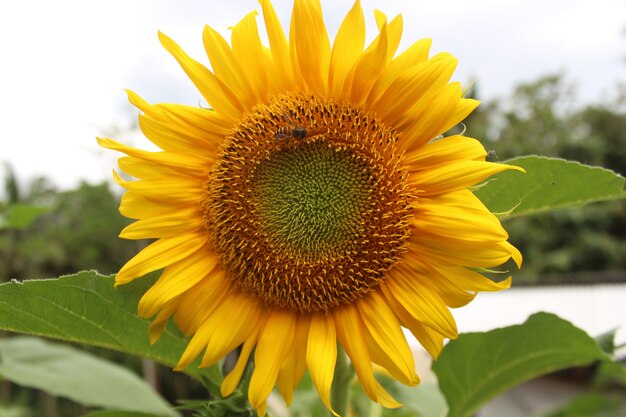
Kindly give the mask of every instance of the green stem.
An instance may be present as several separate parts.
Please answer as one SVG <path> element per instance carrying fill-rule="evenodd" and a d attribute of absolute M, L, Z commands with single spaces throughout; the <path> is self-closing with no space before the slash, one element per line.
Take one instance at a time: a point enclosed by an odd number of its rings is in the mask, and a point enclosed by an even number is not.
<path fill-rule="evenodd" d="M 331 403 L 335 412 L 339 414 L 342 417 L 349 417 L 350 399 L 350 388 L 354 373 L 353 369 L 349 363 L 347 355 L 340 345 L 338 345 L 337 360 L 335 369 L 334 378 L 331 390 Z"/>

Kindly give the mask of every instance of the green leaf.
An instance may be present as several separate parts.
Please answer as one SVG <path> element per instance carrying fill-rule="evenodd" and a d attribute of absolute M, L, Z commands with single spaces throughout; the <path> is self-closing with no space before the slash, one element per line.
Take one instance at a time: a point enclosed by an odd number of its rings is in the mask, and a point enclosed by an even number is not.
<path fill-rule="evenodd" d="M 625 179 L 612 171 L 603 168 L 587 166 L 576 162 L 553 158 L 534 156 L 527 156 L 506 161 L 507 164 L 519 166 L 526 170 L 525 174 L 515 171 L 506 171 L 492 177 L 473 191 L 491 211 L 507 218 L 569 207 L 579 206 L 594 202 L 626 198 L 624 190 Z"/>
<path fill-rule="evenodd" d="M 102 359 L 72 347 L 55 344 L 33 337 L 13 337 L 0 340 L 0 374 L 9 380 L 23 386 L 41 389 L 53 395 L 66 397 L 78 403 L 89 406 L 147 412 L 162 416 L 179 416 L 149 385 L 136 375 L 122 366 Z"/>
<path fill-rule="evenodd" d="M 626 388 L 626 364 L 619 362 L 601 362 L 597 368 L 593 380 L 593 386 L 600 388 L 606 387 L 610 388 L 617 385 L 623 388 Z"/>
<path fill-rule="evenodd" d="M 543 416 L 546 417 L 626 417 L 626 411 L 623 405 L 623 397 L 620 395 L 612 395 L 592 393 L 579 396 L 560 409 Z"/>
<path fill-rule="evenodd" d="M 609 355 L 614 355 L 616 347 L 615 342 L 615 337 L 618 329 L 613 329 L 599 335 L 594 338 L 599 347 L 606 353 Z"/>
<path fill-rule="evenodd" d="M 15 229 L 19 229 L 21 230 L 26 229 L 31 226 L 34 221 L 43 214 L 50 211 L 51 207 L 40 207 L 19 203 L 9 207 L 5 222 L 4 221 L 1 228 Z"/>
<path fill-rule="evenodd" d="M 303 377 L 295 391 L 292 403 L 289 407 L 289 415 L 295 417 L 304 417 L 308 416 L 315 417 L 319 417 L 330 416 L 325 405 L 323 403 L 314 387 L 308 371 Z"/>
<path fill-rule="evenodd" d="M 173 326 L 169 326 L 155 345 L 149 345 L 148 329 L 149 323 L 136 315 L 138 298 L 153 284 L 158 275 L 153 274 L 118 288 L 113 287 L 113 276 L 104 276 L 92 271 L 85 271 L 77 274 L 46 280 L 30 280 L 23 282 L 14 281 L 0 285 L 0 329 L 16 332 L 49 337 L 74 342 L 103 347 L 151 359 L 167 366 L 174 367 L 188 342 Z M 199 369 L 191 365 L 186 372 L 206 382 L 213 388 L 219 386 L 221 378 L 219 371 L 216 366 L 206 369 Z"/>
<path fill-rule="evenodd" d="M 396 388 L 389 390 L 399 402 L 403 404 L 402 408 L 394 409 L 383 409 L 383 417 L 445 417 L 448 409 L 445 399 L 437 385 L 433 383 L 422 383 L 416 387 L 408 387 L 400 384 L 394 381 Z"/>
<path fill-rule="evenodd" d="M 8 405 L 0 404 L 0 416 L 5 417 L 32 417 L 32 412 L 27 407 L 20 405 Z"/>
<path fill-rule="evenodd" d="M 153 414 L 149 414 L 137 412 L 112 410 L 113 411 L 99 411 L 91 413 L 84 417 L 157 417 Z"/>
<path fill-rule="evenodd" d="M 565 368 L 586 365 L 598 360 L 609 360 L 590 336 L 570 323 L 552 314 L 544 313 L 533 314 L 524 324 L 497 329 L 484 333 L 470 333 L 461 335 L 446 346 L 438 360 L 433 364 L 433 370 L 438 377 L 440 388 L 447 400 L 450 411 L 448 417 L 470 417 L 480 406 L 511 387 L 532 378 Z"/>
<path fill-rule="evenodd" d="M 392 378 L 383 374 L 376 374 L 376 378 L 389 393 L 398 401 L 403 405 L 395 409 L 387 409 L 372 401 L 365 393 L 359 384 L 354 384 L 351 388 L 351 414 L 360 417 L 364 417 L 381 415 L 383 417 L 445 417 L 448 409 L 445 399 L 442 394 L 437 385 L 433 383 L 423 383 L 414 387 L 405 386 Z M 314 416 L 317 414 L 309 414 Z"/>

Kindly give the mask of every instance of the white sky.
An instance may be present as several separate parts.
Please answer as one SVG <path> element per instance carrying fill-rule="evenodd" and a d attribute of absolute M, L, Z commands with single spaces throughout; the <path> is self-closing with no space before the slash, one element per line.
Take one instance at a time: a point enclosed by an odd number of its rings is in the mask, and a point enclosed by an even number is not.
<path fill-rule="evenodd" d="M 202 29 L 206 22 L 229 37 L 227 29 L 251 10 L 261 10 L 256 1 L 166 0 L 25 0 L 0 3 L 0 161 L 9 161 L 24 180 L 41 174 L 63 188 L 75 186 L 82 178 L 94 183 L 109 178 L 117 154 L 99 149 L 94 138 L 121 129 L 114 137 L 124 142 L 140 143 L 125 131 L 137 114 L 126 102 L 124 88 L 132 89 L 152 102 L 175 102 L 198 105 L 199 95 L 172 58 L 161 47 L 157 38 L 158 28 L 168 34 L 197 59 L 208 64 L 202 49 Z M 415 40 L 425 37 L 433 38 L 433 53 L 448 51 L 457 56 L 460 62 L 455 79 L 464 82 L 477 78 L 484 100 L 507 94 L 516 83 L 552 72 L 565 71 L 568 79 L 579 83 L 581 100 L 596 101 L 610 93 L 618 80 L 626 80 L 624 60 L 626 53 L 626 0 L 556 0 L 545 2 L 526 0 L 442 0 L 438 1 L 414 0 L 362 1 L 370 29 L 373 25 L 373 8 L 378 8 L 391 17 L 401 12 L 405 18 L 402 49 Z M 322 0 L 331 38 L 353 2 Z M 284 23 L 288 22 L 291 2 L 275 0 L 275 5 Z"/>

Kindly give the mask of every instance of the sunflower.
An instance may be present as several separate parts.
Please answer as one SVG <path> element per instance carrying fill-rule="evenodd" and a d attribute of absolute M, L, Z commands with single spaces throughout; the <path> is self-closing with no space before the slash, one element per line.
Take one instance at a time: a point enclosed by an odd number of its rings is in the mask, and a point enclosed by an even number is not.
<path fill-rule="evenodd" d="M 189 57 L 174 41 L 160 32 L 159 39 L 191 79 L 211 108 L 169 104 L 151 105 L 130 91 L 129 99 L 140 111 L 139 128 L 162 151 L 149 153 L 108 139 L 98 139 L 101 146 L 127 154 L 118 160 L 120 169 L 138 180 L 129 182 L 115 174 L 116 181 L 126 189 L 119 211 L 135 221 L 119 235 L 127 239 L 157 239 L 125 264 L 116 277 L 117 286 L 164 267 L 160 278 L 139 301 L 139 315 L 153 319 L 149 334 L 154 344 L 170 318 L 190 340 L 176 369 L 184 369 L 201 355 L 201 366 L 210 366 L 240 346 L 239 359 L 220 387 L 224 397 L 234 392 L 253 351 L 255 367 L 247 393 L 252 406 L 264 415 L 268 396 L 275 386 L 288 403 L 307 368 L 323 403 L 331 410 L 330 392 L 339 344 L 346 352 L 366 394 L 386 408 L 399 405 L 374 378 L 373 363 L 384 367 L 396 380 L 409 385 L 418 384 L 413 358 L 402 328 L 408 329 L 435 359 L 441 351 L 444 339 L 457 337 L 457 328 L 448 307 L 460 307 L 471 301 L 477 292 L 508 289 L 511 277 L 497 284 L 479 273 L 482 269 L 499 266 L 511 259 L 520 265 L 521 257 L 496 217 L 475 197 L 470 188 L 495 173 L 518 167 L 485 162 L 486 151 L 477 140 L 461 135 L 443 135 L 472 112 L 479 102 L 465 98 L 461 85 L 450 80 L 458 61 L 447 52 L 429 57 L 430 39 L 417 41 L 400 54 L 396 54 L 402 31 L 402 16 L 389 21 L 383 13 L 375 12 L 379 35 L 366 47 L 364 16 L 358 0 L 345 17 L 331 46 L 318 0 L 295 0 L 288 41 L 269 0 L 260 1 L 270 48 L 260 42 L 255 11 L 245 16 L 233 29 L 230 44 L 211 27 L 204 27 L 203 40 L 212 70 Z"/>

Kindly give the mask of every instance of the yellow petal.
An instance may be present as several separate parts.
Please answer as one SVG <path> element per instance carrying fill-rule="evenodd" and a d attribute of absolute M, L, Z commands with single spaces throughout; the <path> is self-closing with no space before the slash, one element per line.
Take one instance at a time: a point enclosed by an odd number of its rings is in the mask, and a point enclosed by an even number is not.
<path fill-rule="evenodd" d="M 297 316 L 293 348 L 289 351 L 277 376 L 277 386 L 281 395 L 288 406 L 292 403 L 294 392 L 305 373 L 307 368 L 306 357 L 307 345 L 310 323 L 310 315 L 304 315 L 302 314 Z"/>
<path fill-rule="evenodd" d="M 192 59 L 172 40 L 159 31 L 159 39 L 166 50 L 172 54 L 209 104 L 213 109 L 232 122 L 239 120 L 244 110 L 244 108 L 237 98 L 227 86 L 205 67 L 196 61 Z"/>
<path fill-rule="evenodd" d="M 521 268 L 523 259 L 520 251 L 508 242 L 500 242 L 500 245 L 506 250 L 508 250 L 511 255 L 511 259 L 515 262 L 518 268 Z"/>
<path fill-rule="evenodd" d="M 264 102 L 269 92 L 268 87 L 268 76 L 274 76 L 276 70 L 272 65 L 271 69 L 264 65 L 265 61 L 263 47 L 260 39 L 256 20 L 257 12 L 250 12 L 232 29 L 232 35 L 231 40 L 233 53 L 237 60 L 240 64 L 245 76 L 248 80 L 258 102 Z"/>
<path fill-rule="evenodd" d="M 415 172 L 428 169 L 434 166 L 450 162 L 454 160 L 471 160 L 484 161 L 487 153 L 482 144 L 477 140 L 472 138 L 459 135 L 453 135 L 430 142 L 408 153 L 405 160 L 408 167 L 409 172 Z"/>
<path fill-rule="evenodd" d="M 456 161 L 452 163 L 446 164 L 424 171 L 419 172 L 409 175 L 409 180 L 415 187 L 421 191 L 422 195 L 427 196 L 447 193 L 468 188 L 493 175 L 500 172 L 513 169 L 524 172 L 522 168 L 516 166 L 503 164 L 471 160 L 473 161 Z"/>
<path fill-rule="evenodd" d="M 199 146 L 214 151 L 222 140 L 226 131 L 231 127 L 215 111 L 176 104 L 161 104 L 151 105 L 130 90 L 126 90 L 130 102 L 140 110 L 144 112 L 144 119 L 148 119 L 151 124 L 147 129 L 163 133 L 154 135 L 150 139 L 163 150 L 186 153 L 189 149 Z"/>
<path fill-rule="evenodd" d="M 160 164 L 129 156 L 123 156 L 118 159 L 118 165 L 121 170 L 130 176 L 140 179 L 154 178 L 157 177 L 173 176 L 186 175 L 183 171 L 170 168 Z"/>
<path fill-rule="evenodd" d="M 454 319 L 445 304 L 437 294 L 428 286 L 407 274 L 400 268 L 394 268 L 393 279 L 386 280 L 384 284 L 388 289 L 388 294 L 392 295 L 414 318 L 435 330 L 448 338 L 456 338 L 458 333 Z"/>
<path fill-rule="evenodd" d="M 432 357 L 436 359 L 442 351 L 444 337 L 439 333 L 423 324 L 409 313 L 407 311 L 396 299 L 389 291 L 387 286 L 382 285 L 381 289 L 385 297 L 387 302 L 398 317 L 403 327 L 407 328 L 416 338 L 425 349 L 430 353 Z"/>
<path fill-rule="evenodd" d="M 468 291 L 498 291 L 510 288 L 511 282 L 511 277 L 499 282 L 495 282 L 480 274 L 466 268 L 454 267 L 440 267 L 436 267 L 445 278 L 462 288 Z"/>
<path fill-rule="evenodd" d="M 201 367 L 210 367 L 250 337 L 254 332 L 258 331 L 257 327 L 262 315 L 257 300 L 242 294 L 238 294 L 229 296 L 222 306 L 215 311 L 206 321 L 204 325 L 212 335 L 207 344 L 206 350 L 201 363 Z"/>
<path fill-rule="evenodd" d="M 311 378 L 322 401 L 335 416 L 339 416 L 332 409 L 330 401 L 330 391 L 333 379 L 337 356 L 337 346 L 335 326 L 331 315 L 318 314 L 313 314 L 309 333 L 306 357 L 306 361 L 310 372 Z"/>
<path fill-rule="evenodd" d="M 442 134 L 446 132 L 463 121 L 468 116 L 478 107 L 480 103 L 478 100 L 472 99 L 463 98 L 458 101 L 456 108 L 454 112 L 449 118 L 447 123 L 440 127 L 437 135 Z"/>
<path fill-rule="evenodd" d="M 319 0 L 296 0 L 293 9 L 293 26 L 297 59 L 301 74 L 310 90 L 319 94 L 326 95 L 328 91 L 328 78 L 330 59 L 330 45 Z"/>
<path fill-rule="evenodd" d="M 465 240 L 460 237 L 443 239 L 439 236 L 433 235 L 423 230 L 419 236 L 414 233 L 409 239 L 411 246 L 410 250 L 415 258 L 430 259 L 444 266 L 460 266 L 476 268 L 491 268 L 501 265 L 512 258 L 521 261 L 521 256 L 517 250 L 505 242 L 483 241 L 473 241 Z"/>
<path fill-rule="evenodd" d="M 432 39 L 426 38 L 414 42 L 412 45 L 392 60 L 389 66 L 392 69 L 412 66 L 425 61 L 428 59 L 430 49 L 432 45 Z"/>
<path fill-rule="evenodd" d="M 461 99 L 462 89 L 460 83 L 450 83 L 441 88 L 433 94 L 428 96 L 422 101 L 416 103 L 408 114 L 414 113 L 415 115 L 408 126 L 403 126 L 403 135 L 402 146 L 409 151 L 418 147 L 433 139 L 442 133 L 444 126 L 448 126 Z"/>
<path fill-rule="evenodd" d="M 226 397 L 232 394 L 238 386 L 249 359 L 251 353 L 256 344 L 258 337 L 258 332 L 253 332 L 246 340 L 243 345 L 235 366 L 223 380 L 220 390 L 222 396 Z"/>
<path fill-rule="evenodd" d="M 287 90 L 296 86 L 293 68 L 290 58 L 290 50 L 281 25 L 272 5 L 269 0 L 259 0 L 262 7 L 262 12 L 270 46 L 271 53 L 274 63 L 276 73 L 273 79 L 281 81 L 280 90 Z"/>
<path fill-rule="evenodd" d="M 425 122 L 423 115 L 427 111 L 434 97 L 437 97 L 441 90 L 449 80 L 456 68 L 457 60 L 450 54 L 443 53 L 437 55 L 429 60 L 414 66 L 403 72 L 393 79 L 376 86 L 377 91 L 375 94 L 373 89 L 370 98 L 372 109 L 376 110 L 377 114 L 391 125 L 398 127 L 406 125 L 418 125 Z M 405 146 L 408 150 L 409 141 L 412 137 L 412 132 L 402 132 L 402 143 L 406 142 Z M 381 79 L 387 78 L 381 75 Z"/>
<path fill-rule="evenodd" d="M 187 153 L 163 152 L 149 152 L 126 146 L 111 139 L 105 138 L 97 138 L 98 144 L 105 148 L 115 150 L 140 159 L 156 164 L 165 166 L 175 170 L 180 170 L 187 173 L 198 175 L 204 174 L 209 168 L 213 158 L 200 154 L 192 155 Z"/>
<path fill-rule="evenodd" d="M 138 117 L 139 128 L 146 137 L 162 149 L 180 154 L 185 153 L 189 153 L 189 149 L 204 149 L 205 156 L 201 159 L 214 160 L 213 153 L 217 147 L 218 143 L 212 142 L 205 137 L 198 137 L 193 135 L 183 127 L 177 127 L 173 122 L 160 122 L 144 114 Z"/>
<path fill-rule="evenodd" d="M 256 331 L 256 326 L 260 317 L 260 311 L 256 302 L 243 295 L 232 292 L 205 318 L 202 324 L 197 330 L 182 355 L 175 370 L 181 370 L 189 366 L 202 350 L 206 350 L 201 363 L 201 367 L 209 367 L 245 341 L 248 337 Z"/>
<path fill-rule="evenodd" d="M 152 178 L 136 181 L 125 181 L 114 173 L 114 178 L 118 184 L 130 191 L 136 192 L 142 195 L 145 199 L 172 205 L 190 205 L 194 204 L 200 206 L 204 197 L 203 186 L 205 181 L 199 178 L 179 177 L 164 177 Z"/>
<path fill-rule="evenodd" d="M 383 92 L 389 84 L 401 74 L 427 61 L 432 43 L 431 39 L 426 38 L 415 42 L 407 49 L 392 60 L 387 67 L 384 74 L 379 81 L 383 84 L 380 88 Z"/>
<path fill-rule="evenodd" d="M 146 199 L 142 194 L 132 191 L 128 191 L 122 195 L 119 211 L 124 216 L 133 219 L 143 219 L 160 216 L 163 216 L 177 212 L 181 206 L 175 204 L 171 204 L 151 201 Z"/>
<path fill-rule="evenodd" d="M 471 293 L 462 288 L 455 283 L 447 279 L 435 268 L 426 262 L 421 265 L 404 265 L 403 268 L 409 274 L 414 275 L 414 279 L 421 281 L 424 285 L 429 286 L 436 291 L 446 305 L 452 308 L 458 308 L 466 305 L 475 298 L 476 293 Z"/>
<path fill-rule="evenodd" d="M 150 272 L 155 271 L 189 256 L 200 249 L 206 242 L 207 238 L 205 233 L 178 236 L 173 238 L 159 239 L 146 247 L 138 254 L 126 263 L 117 274 L 115 284 L 117 286 L 130 282 L 136 278 L 143 276 Z"/>
<path fill-rule="evenodd" d="M 382 73 L 386 65 L 386 59 L 388 48 L 388 43 L 387 26 L 384 24 L 379 35 L 362 55 L 355 66 L 352 81 L 352 87 L 350 91 L 351 102 L 355 104 L 361 104 L 368 96 L 373 85 L 377 79 Z"/>
<path fill-rule="evenodd" d="M 378 10 L 374 10 L 378 29 L 382 32 L 384 26 L 387 26 L 388 38 L 387 55 L 385 61 L 388 63 L 393 57 L 400 43 L 403 29 L 403 20 L 402 15 L 396 16 L 391 22 L 387 22 L 387 18 L 385 14 Z"/>
<path fill-rule="evenodd" d="M 257 98 L 241 66 L 227 42 L 217 31 L 206 25 L 203 32 L 203 39 L 205 48 L 215 74 L 233 93 L 239 100 L 245 111 L 249 111 L 257 102 Z"/>
<path fill-rule="evenodd" d="M 366 394 L 373 400 L 388 408 L 396 408 L 402 405 L 394 400 L 374 378 L 370 355 L 364 333 L 366 331 L 357 311 L 355 306 L 347 304 L 338 308 L 333 311 L 333 318 L 337 331 L 337 335 L 352 363 L 353 367 Z"/>
<path fill-rule="evenodd" d="M 381 296 L 374 292 L 361 300 L 357 306 L 366 328 L 371 336 L 372 342 L 371 346 L 377 350 L 369 349 L 375 362 L 379 362 L 376 357 L 380 360 L 379 364 L 387 369 L 397 379 L 405 385 L 415 385 L 420 382 L 415 370 L 414 359 L 405 337 L 400 328 L 400 324 L 392 311 Z"/>
<path fill-rule="evenodd" d="M 509 236 L 496 217 L 468 190 L 461 190 L 456 192 L 420 199 L 420 203 L 414 212 L 415 216 L 411 222 L 418 234 L 425 230 L 431 234 L 440 236 L 444 239 L 461 239 L 469 241 L 505 241 Z"/>
<path fill-rule="evenodd" d="M 211 109 L 178 104 L 167 103 L 165 104 L 156 104 L 151 107 L 162 113 L 163 120 L 168 120 L 176 123 L 180 130 L 185 130 L 197 137 L 214 138 L 213 135 L 218 135 L 214 137 L 218 140 L 222 140 L 224 135 L 228 133 L 231 127 L 231 123 L 223 118 L 215 111 Z"/>
<path fill-rule="evenodd" d="M 155 344 L 160 337 L 164 330 L 170 318 L 174 314 L 178 307 L 180 303 L 180 297 L 171 300 L 163 306 L 162 310 L 158 314 L 156 318 L 150 323 L 149 330 L 149 336 L 151 345 Z"/>
<path fill-rule="evenodd" d="M 187 291 L 201 280 L 209 276 L 218 263 L 217 255 L 207 248 L 203 248 L 188 256 L 166 267 L 166 268 L 157 281 L 143 296 L 140 301 L 138 307 L 138 312 L 141 317 L 148 318 L 157 313 L 167 303 L 172 299 Z"/>
<path fill-rule="evenodd" d="M 255 369 L 250 382 L 249 393 L 249 399 L 252 406 L 257 409 L 265 403 L 275 384 L 278 373 L 287 354 L 293 345 L 294 337 L 296 326 L 296 316 L 292 311 L 275 310 L 267 314 L 267 319 L 261 331 L 255 355 Z"/>
<path fill-rule="evenodd" d="M 174 320 L 179 329 L 187 336 L 193 335 L 198 329 L 202 325 L 218 306 L 222 305 L 224 299 L 228 298 L 233 291 L 233 284 L 231 279 L 227 277 L 225 271 L 220 268 L 215 268 L 212 272 L 204 276 L 201 280 L 182 295 L 183 298 L 178 309 L 175 314 Z"/>
<path fill-rule="evenodd" d="M 334 41 L 332 51 L 329 72 L 329 84 L 330 94 L 335 97 L 340 97 L 343 93 L 345 81 L 348 74 L 361 54 L 363 50 L 365 39 L 365 24 L 363 12 L 359 0 L 357 0 L 342 22 Z"/>
<path fill-rule="evenodd" d="M 170 214 L 163 216 L 149 218 L 137 221 L 124 228 L 119 235 L 121 238 L 133 240 L 173 237 L 183 234 L 195 233 L 204 230 L 205 221 L 202 212 L 195 206 L 190 208 L 182 209 Z"/>

